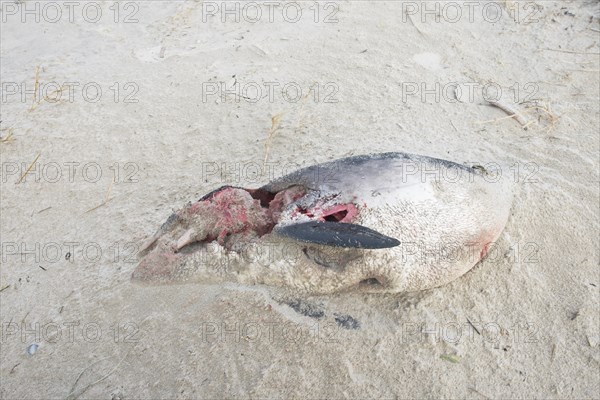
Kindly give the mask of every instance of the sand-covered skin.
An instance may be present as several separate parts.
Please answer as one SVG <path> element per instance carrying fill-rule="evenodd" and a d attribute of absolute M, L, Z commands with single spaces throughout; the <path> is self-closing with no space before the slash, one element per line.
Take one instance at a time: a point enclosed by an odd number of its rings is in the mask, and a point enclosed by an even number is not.
<path fill-rule="evenodd" d="M 407 18 L 400 2 L 321 2 L 316 23 L 313 3 L 300 3 L 304 17 L 294 24 L 283 19 L 277 6 L 271 23 L 266 8 L 259 23 L 203 16 L 203 2 L 138 2 L 139 10 L 121 4 L 116 24 L 113 2 L 102 3 L 103 16 L 98 23 L 86 22 L 77 8 L 72 24 L 66 14 L 59 22 L 21 22 L 20 15 L 7 15 L 1 26 L 2 96 L 23 83 L 31 90 L 37 82 L 78 83 L 71 100 L 33 104 L 32 94 L 15 94 L 2 99 L 1 134 L 0 155 L 2 159 L 0 308 L 2 324 L 0 377 L 2 398 L 260 398 L 376 398 L 596 398 L 600 391 L 599 248 L 599 34 L 597 2 L 536 1 L 542 10 L 522 7 L 517 18 L 505 11 L 497 22 L 486 21 L 476 7 L 472 23 L 466 14 L 455 23 L 416 13 Z M 487 258 L 470 272 L 445 287 L 409 296 L 349 294 L 306 298 L 260 286 L 189 285 L 148 287 L 131 284 L 137 249 L 174 210 L 224 184 L 255 188 L 298 167 L 356 154 L 399 150 L 457 161 L 499 166 L 516 181 L 515 201 L 508 225 Z M 471 100 L 467 88 L 477 82 L 500 84 L 505 102 L 516 101 L 529 122 L 527 129 L 484 100 L 478 89 Z M 259 86 L 263 95 L 257 102 L 235 95 L 207 94 L 220 82 L 246 84 L 246 98 Z M 265 139 L 276 123 L 278 128 L 269 143 L 268 170 L 256 173 L 265 158 Z M 439 96 L 422 94 L 422 83 L 430 90 L 440 83 Z M 293 103 L 295 83 L 303 90 L 302 98 Z M 97 102 L 90 101 L 98 85 L 103 93 Z M 36 166 L 19 182 L 21 176 L 38 156 Z M 504 11 L 515 4 L 509 1 L 496 4 Z M 32 343 L 40 345 L 32 356 L 26 352 Z M 138 22 L 122 23 L 134 11 Z M 451 82 L 463 83 L 462 92 L 456 92 Z M 88 98 L 79 90 L 90 82 Z M 272 96 L 266 83 L 278 83 Z M 279 90 L 288 83 L 288 98 Z"/>

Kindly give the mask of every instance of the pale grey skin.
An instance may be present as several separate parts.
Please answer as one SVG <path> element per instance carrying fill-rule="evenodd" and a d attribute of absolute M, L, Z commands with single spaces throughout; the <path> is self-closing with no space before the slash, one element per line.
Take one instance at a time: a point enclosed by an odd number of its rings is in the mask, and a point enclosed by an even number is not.
<path fill-rule="evenodd" d="M 290 288 L 313 294 L 323 294 L 344 291 L 379 292 L 402 292 L 423 290 L 443 285 L 461 276 L 474 266 L 499 237 L 508 219 L 512 201 L 511 186 L 508 180 L 496 173 L 492 174 L 477 166 L 467 166 L 425 156 L 397 153 L 386 153 L 346 158 L 305 168 L 271 182 L 260 189 L 277 192 L 298 184 L 308 189 L 307 194 L 284 209 L 272 232 L 229 251 L 215 242 L 193 245 L 169 266 L 170 274 L 158 276 L 154 270 L 137 267 L 133 280 L 155 283 L 195 282 L 202 283 L 237 282 L 244 284 L 263 284 Z M 400 245 L 382 249 L 344 248 L 310 243 L 283 236 L 277 232 L 284 227 L 312 219 L 293 212 L 299 203 L 308 208 L 326 198 L 331 205 L 353 202 L 360 212 L 352 222 L 399 240 Z"/>

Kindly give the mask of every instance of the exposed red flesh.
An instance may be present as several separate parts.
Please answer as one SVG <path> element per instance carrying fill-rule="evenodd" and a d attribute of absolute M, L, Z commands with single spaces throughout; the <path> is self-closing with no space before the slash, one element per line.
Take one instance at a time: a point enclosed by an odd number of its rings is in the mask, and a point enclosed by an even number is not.
<path fill-rule="evenodd" d="M 221 245 L 231 249 L 238 242 L 244 242 L 252 238 L 260 237 L 270 232 L 277 223 L 283 210 L 290 204 L 306 195 L 306 189 L 301 186 L 293 186 L 276 193 L 272 193 L 258 189 L 247 189 L 231 187 L 227 187 L 214 191 L 200 200 L 177 212 L 178 222 L 177 228 L 172 233 L 171 241 L 175 251 L 193 242 L 207 242 L 215 240 Z M 322 202 L 313 206 L 308 210 L 297 210 L 295 211 L 320 221 L 351 222 L 358 213 L 357 207 L 351 203 L 327 207 Z"/>
<path fill-rule="evenodd" d="M 195 219 L 192 224 L 201 224 L 210 225 L 204 227 L 208 233 L 206 241 L 216 240 L 219 244 L 224 245 L 226 238 L 232 235 L 253 232 L 260 236 L 271 231 L 274 225 L 270 210 L 262 207 L 260 199 L 254 199 L 247 190 L 235 188 L 225 188 L 213 194 L 210 198 L 195 203 L 186 213 L 191 219 Z"/>
<path fill-rule="evenodd" d="M 316 217 L 317 221 L 325 221 L 347 223 L 351 222 L 358 214 L 358 208 L 352 203 L 347 203 L 345 204 L 340 204 L 327 208 L 320 208 L 318 205 L 310 210 L 298 208 L 297 212 L 312 218 Z"/>
<path fill-rule="evenodd" d="M 329 221 L 345 223 L 350 222 L 358 215 L 358 210 L 356 206 L 351 203 L 343 204 L 337 205 L 328 209 L 324 211 L 323 215 L 323 219 Z"/>

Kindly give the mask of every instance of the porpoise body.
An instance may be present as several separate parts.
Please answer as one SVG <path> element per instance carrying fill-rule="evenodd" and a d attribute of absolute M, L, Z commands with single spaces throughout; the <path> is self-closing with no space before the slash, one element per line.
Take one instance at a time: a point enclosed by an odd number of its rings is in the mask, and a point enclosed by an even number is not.
<path fill-rule="evenodd" d="M 496 171 L 492 174 L 480 166 L 470 166 L 425 156 L 402 153 L 383 153 L 349 157 L 304 168 L 275 180 L 257 189 L 247 189 L 228 186 L 217 189 L 173 214 L 144 245 L 143 257 L 132 275 L 132 280 L 150 283 L 203 283 L 234 282 L 280 286 L 315 294 L 356 290 L 366 292 L 402 292 L 428 289 L 443 285 L 463 275 L 483 258 L 504 229 L 509 216 L 512 200 L 510 181 Z"/>

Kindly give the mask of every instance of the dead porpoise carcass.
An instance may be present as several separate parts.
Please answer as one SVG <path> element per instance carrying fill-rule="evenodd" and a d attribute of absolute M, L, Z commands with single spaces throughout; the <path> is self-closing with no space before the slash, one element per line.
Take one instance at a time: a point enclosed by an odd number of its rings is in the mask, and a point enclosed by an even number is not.
<path fill-rule="evenodd" d="M 508 219 L 512 198 L 509 182 L 499 174 L 491 175 L 481 166 L 468 166 L 430 157 L 401 153 L 385 153 L 350 157 L 304 168 L 275 180 L 258 189 L 248 189 L 225 186 L 215 190 L 171 215 L 159 230 L 144 244 L 143 257 L 132 275 L 134 281 L 153 283 L 174 283 L 193 282 L 204 283 L 233 282 L 282 286 L 314 294 L 351 290 L 370 292 L 401 292 L 428 289 L 445 284 L 464 274 L 486 255 L 489 247 L 499 236 Z"/>

